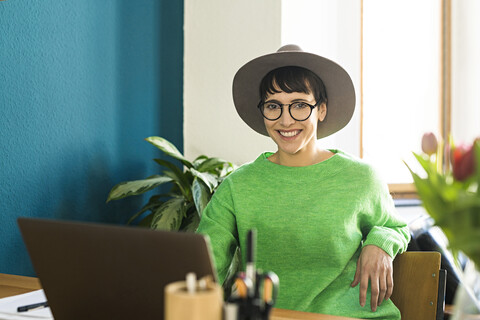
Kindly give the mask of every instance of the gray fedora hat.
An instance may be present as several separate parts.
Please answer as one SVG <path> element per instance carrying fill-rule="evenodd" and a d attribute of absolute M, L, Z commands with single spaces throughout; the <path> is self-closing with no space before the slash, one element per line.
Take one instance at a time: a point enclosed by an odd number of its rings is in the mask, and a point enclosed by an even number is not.
<path fill-rule="evenodd" d="M 327 96 L 327 114 L 325 119 L 318 124 L 317 135 L 318 139 L 331 135 L 346 126 L 352 117 L 355 109 L 355 92 L 352 80 L 346 71 L 338 64 L 330 60 L 312 53 L 304 52 L 298 45 L 287 45 L 282 47 L 275 53 L 262 56 L 252 60 L 240 68 L 235 75 L 233 82 L 233 97 L 236 110 L 244 122 L 257 132 L 263 135 L 268 135 L 261 112 L 257 107 L 260 100 L 260 82 L 268 72 L 281 67 L 292 66 L 302 67 L 313 72 L 321 78 L 325 85 Z"/>

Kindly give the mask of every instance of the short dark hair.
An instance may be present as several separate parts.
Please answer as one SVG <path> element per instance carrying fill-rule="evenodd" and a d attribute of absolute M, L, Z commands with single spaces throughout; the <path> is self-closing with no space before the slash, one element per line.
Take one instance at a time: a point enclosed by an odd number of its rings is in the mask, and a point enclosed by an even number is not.
<path fill-rule="evenodd" d="M 318 105 L 327 102 L 326 90 L 323 81 L 316 74 L 309 70 L 302 67 L 294 66 L 288 66 L 275 69 L 266 74 L 262 80 L 260 86 L 260 96 L 262 101 L 265 101 L 268 94 L 278 93 L 282 91 L 287 93 L 298 92 L 307 93 L 312 93 Z"/>

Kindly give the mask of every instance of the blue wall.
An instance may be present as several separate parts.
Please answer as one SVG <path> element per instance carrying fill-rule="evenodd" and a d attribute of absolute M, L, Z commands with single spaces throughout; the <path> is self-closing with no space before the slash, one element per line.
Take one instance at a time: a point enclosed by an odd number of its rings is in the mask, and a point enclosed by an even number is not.
<path fill-rule="evenodd" d="M 34 273 L 17 227 L 16 217 L 29 216 L 113 223 L 122 223 L 139 208 L 144 199 L 127 199 L 106 204 L 105 200 L 112 186 L 121 181 L 142 178 L 157 173 L 159 169 L 151 159 L 158 156 L 158 151 L 142 139 L 152 135 L 160 135 L 170 140 L 182 150 L 183 132 L 182 88 L 183 82 L 183 1 L 138 0 L 134 1 L 118 0 L 45 0 L 41 1 L 5 0 L 0 3 L 0 272 L 29 275 Z"/>

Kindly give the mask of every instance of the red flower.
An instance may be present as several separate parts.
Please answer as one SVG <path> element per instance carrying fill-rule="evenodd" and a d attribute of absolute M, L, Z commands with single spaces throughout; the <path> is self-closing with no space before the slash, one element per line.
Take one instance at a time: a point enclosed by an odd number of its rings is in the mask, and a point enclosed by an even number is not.
<path fill-rule="evenodd" d="M 475 171 L 475 167 L 474 150 L 473 145 L 468 146 L 460 145 L 453 150 L 452 167 L 453 165 L 453 175 L 455 179 L 459 181 L 463 181 L 472 176 Z"/>

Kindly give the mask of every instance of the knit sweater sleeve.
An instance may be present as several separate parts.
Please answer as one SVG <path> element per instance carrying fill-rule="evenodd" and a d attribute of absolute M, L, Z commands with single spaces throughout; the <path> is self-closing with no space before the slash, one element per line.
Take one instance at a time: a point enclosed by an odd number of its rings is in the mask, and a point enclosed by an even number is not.
<path fill-rule="evenodd" d="M 370 201 L 366 202 L 364 219 L 362 225 L 362 231 L 365 238 L 362 246 L 370 245 L 374 245 L 381 248 L 393 258 L 398 254 L 403 253 L 407 248 L 410 238 L 409 230 L 405 222 L 397 215 L 393 201 L 388 189 L 387 184 L 382 181 L 374 170 L 370 169 L 370 179 L 367 179 L 369 188 L 369 195 Z"/>
<path fill-rule="evenodd" d="M 232 197 L 229 182 L 227 178 L 219 187 L 203 212 L 200 224 L 197 232 L 206 235 L 210 238 L 218 279 L 220 283 L 224 283 L 230 265 L 238 245 L 238 235 Z"/>

